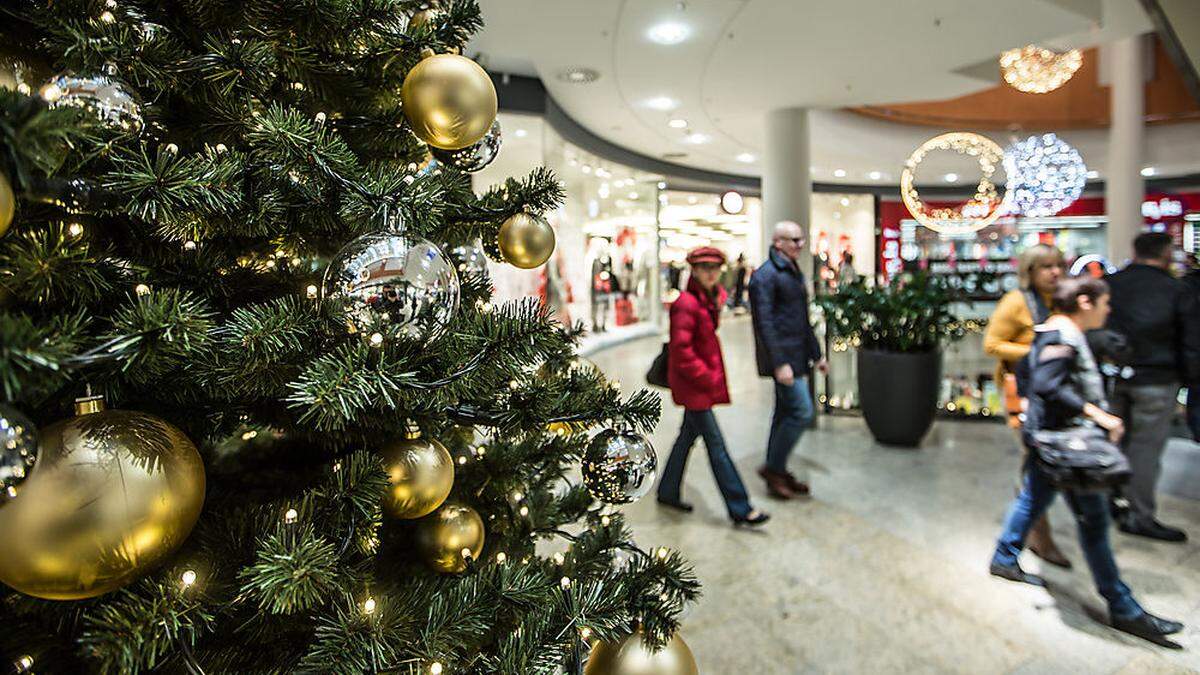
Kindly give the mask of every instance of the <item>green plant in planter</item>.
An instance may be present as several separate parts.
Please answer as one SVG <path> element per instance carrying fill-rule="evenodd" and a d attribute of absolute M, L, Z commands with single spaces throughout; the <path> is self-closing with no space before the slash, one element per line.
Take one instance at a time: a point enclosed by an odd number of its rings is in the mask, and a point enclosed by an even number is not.
<path fill-rule="evenodd" d="M 961 339 L 967 331 L 963 324 L 950 310 L 950 304 L 961 299 L 961 294 L 946 283 L 944 279 L 922 272 L 894 276 L 888 286 L 869 285 L 865 278 L 841 288 L 834 294 L 820 297 L 815 301 L 823 310 L 830 335 L 849 341 L 860 349 L 907 353 L 936 351 L 944 345 Z"/>

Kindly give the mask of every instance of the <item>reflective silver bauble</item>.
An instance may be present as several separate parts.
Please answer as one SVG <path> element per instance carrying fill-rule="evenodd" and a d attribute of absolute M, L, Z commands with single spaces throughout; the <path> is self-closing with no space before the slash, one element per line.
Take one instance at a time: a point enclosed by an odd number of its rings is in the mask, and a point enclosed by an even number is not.
<path fill-rule="evenodd" d="M 476 240 L 474 244 L 455 247 L 451 251 L 451 257 L 456 262 L 458 273 L 471 273 L 484 276 L 488 271 L 487 258 L 480 244 Z"/>
<path fill-rule="evenodd" d="M 330 263 L 324 278 L 325 297 L 343 302 L 348 325 L 352 330 L 369 335 L 399 336 L 419 340 L 433 340 L 444 332 L 459 304 L 460 286 L 453 264 L 436 245 L 420 237 L 394 232 L 380 232 L 361 236 L 344 247 Z"/>
<path fill-rule="evenodd" d="M 450 166 L 465 172 L 477 172 L 491 164 L 500 151 L 502 137 L 500 123 L 496 120 L 484 138 L 474 144 L 458 150 L 445 150 L 430 146 L 430 152 L 434 158 L 442 164 Z"/>
<path fill-rule="evenodd" d="M 72 106 L 84 108 L 94 114 L 104 123 L 132 133 L 138 133 L 143 127 L 140 99 L 121 83 L 105 75 L 81 76 L 70 74 L 61 74 L 50 79 L 40 90 L 40 95 L 51 107 Z"/>
<path fill-rule="evenodd" d="M 647 438 L 630 430 L 607 429 L 596 435 L 589 444 L 583 456 L 582 467 L 583 480 L 589 492 L 595 499 L 608 504 L 627 504 L 637 500 L 649 492 L 656 478 L 657 460 L 655 450 Z"/>
<path fill-rule="evenodd" d="M 35 425 L 26 417 L 18 411 L 6 405 L 0 405 L 0 503 L 16 495 L 21 485 L 36 462 L 38 454 L 38 437 Z"/>

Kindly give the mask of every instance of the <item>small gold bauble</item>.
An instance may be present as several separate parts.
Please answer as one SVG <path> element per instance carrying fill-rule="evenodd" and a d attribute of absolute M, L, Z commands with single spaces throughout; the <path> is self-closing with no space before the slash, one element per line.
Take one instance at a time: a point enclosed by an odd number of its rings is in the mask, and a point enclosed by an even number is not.
<path fill-rule="evenodd" d="M 197 449 L 179 429 L 156 417 L 136 411 L 104 410 L 102 400 L 97 397 L 77 401 L 77 416 L 42 429 L 38 460 L 17 497 L 0 508 L 0 581 L 27 595 L 54 600 L 75 600 L 93 597 L 124 587 L 167 558 L 188 537 L 202 510 L 205 492 L 205 470 Z"/>
<path fill-rule="evenodd" d="M 429 514 L 439 507 L 451 492 L 454 479 L 454 465 L 451 455 L 442 444 L 433 439 L 411 438 L 390 444 L 381 450 L 384 468 L 388 475 L 389 488 L 384 496 L 383 509 L 389 516 L 404 519 L 420 518 Z"/>
<path fill-rule="evenodd" d="M 518 213 L 507 219 L 501 226 L 497 240 L 498 247 L 505 262 L 522 269 L 532 269 L 540 266 L 548 260 L 555 250 L 556 240 L 553 228 L 546 222 L 524 213 Z"/>
<path fill-rule="evenodd" d="M 436 20 L 439 14 L 438 10 L 430 8 L 417 11 L 411 16 L 408 26 L 408 31 L 411 32 L 421 27 L 428 25 Z"/>
<path fill-rule="evenodd" d="M 454 54 L 441 54 L 426 57 L 410 70 L 401 88 L 403 111 L 414 134 L 429 145 L 445 150 L 456 150 L 470 146 L 481 140 L 492 127 L 498 112 L 497 95 L 493 84 L 486 71 L 469 58 Z"/>
<path fill-rule="evenodd" d="M 423 560 L 434 570 L 443 573 L 461 573 L 467 569 L 468 563 L 463 554 L 464 549 L 468 550 L 472 559 L 478 559 L 483 549 L 485 538 L 484 521 L 473 508 L 461 504 L 447 503 L 417 523 L 416 543 Z"/>
<path fill-rule="evenodd" d="M 641 630 L 616 643 L 597 642 L 592 649 L 584 670 L 584 675 L 699 675 L 698 667 L 690 649 L 677 633 L 659 652 L 652 652 L 643 644 Z"/>
<path fill-rule="evenodd" d="M 14 218 L 15 212 L 15 196 L 13 188 L 6 174 L 0 173 L 0 237 L 2 237 L 8 230 Z"/>

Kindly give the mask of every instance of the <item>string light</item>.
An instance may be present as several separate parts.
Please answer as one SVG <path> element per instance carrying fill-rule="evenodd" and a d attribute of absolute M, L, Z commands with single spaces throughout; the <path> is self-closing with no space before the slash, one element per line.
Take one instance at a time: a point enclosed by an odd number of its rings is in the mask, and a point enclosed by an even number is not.
<path fill-rule="evenodd" d="M 606 527 L 610 525 L 611 521 L 610 517 L 607 515 L 603 515 L 600 520 L 602 526 Z"/>
<path fill-rule="evenodd" d="M 383 341 L 383 335 L 377 332 L 370 335 L 370 341 L 372 345 L 377 347 L 381 345 Z"/>
<path fill-rule="evenodd" d="M 560 587 L 564 590 L 569 590 L 572 585 L 572 580 L 568 577 L 564 576 L 560 581 Z"/>
<path fill-rule="evenodd" d="M 519 491 L 514 491 L 512 494 L 512 499 L 519 502 L 523 499 L 524 495 Z"/>
<path fill-rule="evenodd" d="M 284 522 L 288 524 L 294 524 L 298 519 L 298 514 L 297 510 L 293 508 L 288 508 L 284 515 Z"/>
<path fill-rule="evenodd" d="M 169 143 L 164 148 L 166 152 L 172 154 L 176 154 L 179 152 L 179 148 L 177 144 L 173 143 Z"/>
<path fill-rule="evenodd" d="M 496 556 L 496 562 L 499 564 L 503 564 L 507 561 L 507 556 L 505 552 L 499 552 Z"/>
<path fill-rule="evenodd" d="M 100 16 L 100 20 L 105 23 L 111 23 L 115 22 L 115 18 L 114 14 L 110 11 L 104 11 Z"/>
<path fill-rule="evenodd" d="M 197 246 L 196 242 L 191 240 L 187 240 L 183 246 L 184 250 L 188 251 L 192 251 L 196 250 Z"/>
<path fill-rule="evenodd" d="M 468 461 L 467 457 L 465 455 L 458 457 L 458 463 L 461 465 L 465 465 Z"/>
<path fill-rule="evenodd" d="M 373 614 L 376 608 L 376 600 L 372 597 L 368 597 L 363 604 L 363 609 L 364 613 L 369 615 Z"/>
<path fill-rule="evenodd" d="M 669 554 L 669 550 L 665 547 L 660 547 L 656 553 L 657 557 L 661 560 L 667 558 Z"/>
<path fill-rule="evenodd" d="M 433 662 L 430 666 L 430 671 L 431 675 L 440 675 L 443 671 L 443 665 L 439 662 Z"/>
<path fill-rule="evenodd" d="M 580 629 L 580 634 L 581 638 L 585 641 L 589 640 L 592 634 L 591 628 L 585 626 Z"/>
<path fill-rule="evenodd" d="M 221 154 L 227 152 L 227 146 L 222 143 L 218 143 L 215 147 L 216 153 Z"/>
<path fill-rule="evenodd" d="M 18 673 L 23 673 L 30 672 L 34 663 L 34 659 L 29 655 L 21 655 L 14 664 Z"/>
<path fill-rule="evenodd" d="M 1087 169 L 1078 151 L 1051 132 L 1037 136 L 1032 136 L 1009 146 L 1005 152 L 1004 165 L 1009 178 L 1009 193 L 1013 208 L 1016 212 L 1028 217 L 1048 217 L 1056 214 L 1079 198 L 1087 181 Z"/>
<path fill-rule="evenodd" d="M 524 517 L 529 515 L 529 508 L 526 506 L 522 506 L 519 510 L 520 515 Z"/>
<path fill-rule="evenodd" d="M 462 557 L 465 561 L 470 562 L 474 557 L 472 552 L 469 548 L 465 547 L 461 549 L 460 553 Z"/>
<path fill-rule="evenodd" d="M 1007 203 L 1007 193 L 1002 197 L 992 178 L 1004 159 L 1004 152 L 995 142 L 981 135 L 968 132 L 952 132 L 929 139 L 914 151 L 906 162 L 901 177 L 901 195 L 906 206 L 915 219 L 923 225 L 942 234 L 957 234 L 975 232 L 995 222 L 1001 215 Z M 915 173 L 927 154 L 934 151 L 945 151 L 976 158 L 981 174 L 974 196 L 963 205 L 951 208 L 928 208 L 921 200 L 915 185 Z"/>
<path fill-rule="evenodd" d="M 72 222 L 68 227 L 68 233 L 73 237 L 77 237 L 81 236 L 84 230 L 83 225 L 77 222 Z"/>
<path fill-rule="evenodd" d="M 306 289 L 306 294 L 309 299 L 315 299 L 318 294 L 318 289 L 316 285 L 309 284 Z"/>
<path fill-rule="evenodd" d="M 556 565 L 561 566 L 565 563 L 565 556 L 561 552 L 557 552 L 553 554 L 553 559 Z"/>
<path fill-rule="evenodd" d="M 185 589 L 191 587 L 196 582 L 197 576 L 195 571 L 189 569 L 182 574 L 181 579 L 183 585 Z"/>
<path fill-rule="evenodd" d="M 135 293 L 139 296 L 144 296 L 150 294 L 150 287 L 143 283 L 139 283 L 135 288 Z"/>

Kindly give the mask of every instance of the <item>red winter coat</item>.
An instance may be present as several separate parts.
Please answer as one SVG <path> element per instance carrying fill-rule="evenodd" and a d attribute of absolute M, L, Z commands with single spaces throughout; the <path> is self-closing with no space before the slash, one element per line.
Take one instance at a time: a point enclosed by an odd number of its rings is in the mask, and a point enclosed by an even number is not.
<path fill-rule="evenodd" d="M 726 291 L 718 285 L 716 298 L 707 295 L 693 277 L 686 289 L 671 306 L 668 366 L 668 381 L 674 402 L 689 410 L 707 410 L 716 405 L 730 402 L 721 347 L 716 333 L 720 308 L 724 306 L 727 296 Z"/>

